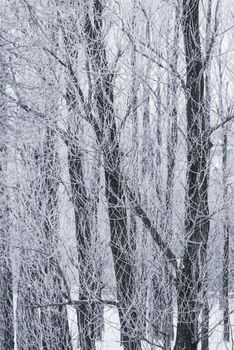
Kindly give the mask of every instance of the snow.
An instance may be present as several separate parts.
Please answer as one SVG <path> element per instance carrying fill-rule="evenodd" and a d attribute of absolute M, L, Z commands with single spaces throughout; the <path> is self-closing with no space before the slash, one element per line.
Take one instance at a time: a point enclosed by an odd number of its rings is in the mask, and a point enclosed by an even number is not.
<path fill-rule="evenodd" d="M 223 330 L 222 317 L 223 311 L 219 309 L 219 303 L 218 298 L 210 301 L 211 308 L 210 313 L 210 330 L 211 334 L 209 342 L 210 350 L 234 350 L 234 300 L 231 300 L 230 305 L 230 319 L 232 327 L 231 337 L 229 343 L 223 341 Z M 97 350 L 123 350 L 123 347 L 120 346 L 119 320 L 118 315 L 116 308 L 106 307 L 104 312 L 105 312 L 104 319 L 105 317 L 105 326 L 103 340 L 102 342 L 97 342 Z M 149 350 L 149 345 L 144 343 L 142 346 L 143 350 Z M 201 348 L 199 343 L 198 350 Z"/>
<path fill-rule="evenodd" d="M 116 309 L 117 308 L 106 307 L 104 311 L 105 313 L 105 322 L 103 338 L 102 342 L 98 342 L 96 343 L 97 347 L 97 350 L 122 350 L 123 348 L 120 344 L 120 333 L 119 331 L 120 327 L 118 313 Z"/>

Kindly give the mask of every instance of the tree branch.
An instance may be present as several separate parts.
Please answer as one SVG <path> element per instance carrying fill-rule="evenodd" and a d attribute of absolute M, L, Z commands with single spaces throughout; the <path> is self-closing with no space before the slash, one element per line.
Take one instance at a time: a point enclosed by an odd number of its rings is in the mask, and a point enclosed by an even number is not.
<path fill-rule="evenodd" d="M 30 107 L 19 99 L 18 100 L 7 94 L 3 94 L 11 101 L 14 102 L 17 106 L 21 108 L 28 113 L 31 113 L 41 119 L 46 120 L 46 115 L 38 111 L 37 111 Z M 64 141 L 67 146 L 68 143 L 70 138 L 68 133 L 60 128 L 56 126 L 57 127 L 53 128 L 49 126 L 47 127 L 53 131 L 57 132 L 61 137 L 63 141 Z"/>
<path fill-rule="evenodd" d="M 168 246 L 168 242 L 167 244 L 162 238 L 158 231 L 153 225 L 149 218 L 141 206 L 138 202 L 135 195 L 133 193 L 128 187 L 127 191 L 129 199 L 133 205 L 133 210 L 134 208 L 135 213 L 141 220 L 144 225 L 149 231 L 153 239 L 167 259 L 172 265 L 175 269 L 177 274 L 178 270 L 177 259 L 175 255 Z"/>
<path fill-rule="evenodd" d="M 227 123 L 230 121 L 234 120 L 234 115 L 230 115 L 232 116 L 227 117 L 224 121 L 218 124 L 214 127 L 210 128 L 209 135 L 210 135 L 215 131 L 222 127 Z"/>
<path fill-rule="evenodd" d="M 93 299 L 89 300 L 69 300 L 66 302 L 59 303 L 61 302 L 55 303 L 57 302 L 52 303 L 40 304 L 36 304 L 28 305 L 28 307 L 37 308 L 57 307 L 64 306 L 71 306 L 78 307 L 82 305 L 89 304 L 102 304 L 117 307 L 119 307 L 119 302 L 114 300 L 96 299 Z"/>
<path fill-rule="evenodd" d="M 159 58 L 158 59 L 162 60 L 169 66 L 167 67 L 159 61 L 154 58 L 148 54 L 138 49 L 130 33 L 126 30 L 124 26 L 123 25 L 122 31 L 127 35 L 133 46 L 136 51 L 144 57 L 150 60 L 154 63 L 158 65 L 158 67 L 159 67 L 166 70 L 170 69 L 174 76 L 179 79 L 180 82 L 182 87 L 185 92 L 187 91 L 186 84 L 184 80 L 181 76 L 175 69 L 175 67 L 164 58 L 161 53 L 156 50 L 149 45 L 142 41 L 140 41 L 140 44 L 151 51 L 155 55 Z"/>

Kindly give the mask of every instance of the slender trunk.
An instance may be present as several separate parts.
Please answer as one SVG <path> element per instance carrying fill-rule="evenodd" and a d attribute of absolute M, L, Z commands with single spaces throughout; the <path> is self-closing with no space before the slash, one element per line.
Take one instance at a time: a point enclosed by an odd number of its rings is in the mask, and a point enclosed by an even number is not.
<path fill-rule="evenodd" d="M 131 55 L 131 72 L 132 76 L 131 87 L 131 100 L 130 98 L 132 117 L 132 146 L 133 154 L 132 154 L 134 165 L 133 177 L 132 181 L 133 187 L 137 186 L 139 182 L 138 171 L 138 147 L 139 149 L 138 140 L 138 96 L 137 92 L 138 88 L 137 83 L 137 71 L 136 73 L 137 57 L 135 48 L 133 45 Z M 137 224 L 134 211 L 132 209 L 130 212 L 130 234 L 132 238 L 131 240 L 134 246 L 133 249 L 133 254 L 136 248 L 134 242 L 137 232 Z M 133 0 L 133 7 L 132 30 L 132 35 L 135 41 L 136 21 L 136 0 Z"/>
<path fill-rule="evenodd" d="M 57 251 L 59 225 L 58 200 L 58 175 L 57 173 L 59 169 L 58 162 L 58 155 L 55 149 L 55 134 L 49 129 L 47 129 L 43 149 L 41 164 L 37 164 L 42 168 L 42 174 L 44 175 L 44 179 L 42 187 L 43 194 L 43 203 L 45 200 L 45 213 L 43 226 L 44 238 L 47 245 L 47 254 L 51 257 L 44 261 L 43 282 L 43 288 L 45 291 L 45 299 L 52 303 L 61 303 L 65 302 L 63 295 L 69 292 L 61 269 L 59 265 L 59 258 Z M 71 339 L 69 332 L 68 318 L 66 306 L 62 306 L 55 308 L 42 308 L 40 313 L 42 332 L 42 346 L 43 350 L 56 350 L 54 349 L 68 350 L 72 350 Z"/>
<path fill-rule="evenodd" d="M 42 350 L 54 350 L 58 349 L 65 350 L 72 350 L 72 343 L 70 334 L 69 330 L 68 317 L 66 306 L 62 306 L 55 307 L 48 307 L 40 309 L 40 317 L 42 337 Z M 60 268 L 59 263 L 57 258 L 51 258 L 48 262 L 45 271 L 46 274 L 44 278 L 48 283 L 47 287 L 48 293 L 45 292 L 46 300 L 50 303 L 55 303 L 61 304 L 65 302 L 64 294 L 67 292 L 64 284 L 62 272 Z"/>
<path fill-rule="evenodd" d="M 41 335 L 40 312 L 39 308 L 35 308 L 31 306 L 40 303 L 40 299 L 38 295 L 38 291 L 40 290 L 39 281 L 41 277 L 43 272 L 40 266 L 41 262 L 37 264 L 38 260 L 38 256 L 33 259 L 29 256 L 28 256 L 27 252 L 23 252 L 21 255 L 22 262 L 20 267 L 17 300 L 17 308 L 16 312 L 17 326 L 17 338 L 16 338 L 18 350 L 23 350 L 27 349 L 32 350 L 36 350 L 41 348 Z"/>
<path fill-rule="evenodd" d="M 10 253 L 9 219 L 8 198 L 6 191 L 5 175 L 6 176 L 4 169 L 6 164 L 6 150 L 4 146 L 1 146 L 0 153 L 0 177 L 1 181 L 0 186 L 0 251 L 0 348 L 3 350 L 12 350 L 14 347 L 14 337 L 13 314 L 13 283 L 11 262 Z"/>
<path fill-rule="evenodd" d="M 101 158 L 101 154 L 98 148 L 95 153 L 95 159 L 98 161 L 93 163 L 93 176 L 91 190 L 92 195 L 91 199 L 93 204 L 93 209 L 92 218 L 93 216 L 92 225 L 92 233 L 98 232 L 95 236 L 95 248 L 94 253 L 96 257 L 95 262 L 95 269 L 97 278 L 97 282 L 96 286 L 97 290 L 96 292 L 98 298 L 102 299 L 102 293 L 103 285 L 102 281 L 103 273 L 103 261 L 101 256 L 103 249 L 102 245 L 102 241 L 98 227 L 98 207 L 100 196 L 100 167 L 99 169 Z M 94 313 L 95 317 L 94 321 L 95 325 L 94 324 L 95 332 L 95 339 L 101 341 L 103 337 L 104 325 L 104 304 L 98 302 L 94 307 Z M 95 147 L 97 147 L 96 140 L 95 141 Z"/>
<path fill-rule="evenodd" d="M 210 126 L 210 110 L 211 106 L 210 85 L 211 55 L 210 48 L 212 37 L 211 28 L 212 6 L 212 0 L 208 0 L 206 18 L 206 61 L 206 69 L 204 73 L 205 79 L 205 84 L 204 99 L 206 119 L 206 128 L 208 129 Z M 203 284 L 203 293 L 202 300 L 203 298 L 202 309 L 201 335 L 201 350 L 209 350 L 209 311 L 208 288 L 208 270 L 207 253 L 205 252 L 203 258 L 202 256 L 202 261 L 204 273 Z M 208 170 L 208 182 L 209 180 L 209 168 Z M 210 159 L 210 152 L 207 153 Z"/>
<path fill-rule="evenodd" d="M 229 228 L 227 224 L 225 224 L 224 227 L 225 236 L 224 238 L 224 242 L 223 263 L 223 299 L 224 297 L 223 304 L 223 314 L 224 330 L 224 334 L 223 336 L 225 341 L 229 342 L 230 340 L 230 334 L 229 313 Z"/>
<path fill-rule="evenodd" d="M 168 161 L 167 166 L 167 179 L 165 199 L 165 209 L 166 217 L 165 230 L 167 233 L 167 238 L 168 243 L 171 241 L 172 237 L 173 202 L 173 196 L 175 172 L 176 156 L 178 139 L 177 110 L 177 99 L 178 83 L 174 75 L 170 74 L 168 78 L 168 105 L 170 108 L 170 114 L 168 119 L 167 142 L 167 157 Z M 164 345 L 165 350 L 171 349 L 171 342 L 174 338 L 173 319 L 173 288 L 170 276 L 171 269 L 167 261 L 165 264 L 165 272 L 167 280 L 168 288 L 166 295 L 168 315 L 166 317 L 166 329 L 169 330 Z M 173 39 L 173 51 L 171 59 L 172 65 L 174 70 L 177 71 L 179 37 L 179 26 L 180 8 L 179 1 L 177 1 L 175 12 L 174 41 Z"/>
<path fill-rule="evenodd" d="M 141 176 L 140 180 L 142 184 L 146 182 L 146 179 L 149 179 L 149 181 L 153 181 L 154 173 L 154 168 L 152 165 L 154 161 L 154 155 L 151 137 L 150 110 L 150 87 L 149 89 L 150 80 L 149 78 L 151 70 L 151 63 L 150 59 L 147 59 L 143 87 L 143 99 L 144 103 L 143 116 L 143 128 L 142 151 L 142 158 L 140 159 L 141 165 Z M 142 299 L 144 300 L 145 306 L 138 317 L 142 317 L 142 325 L 144 337 L 148 335 L 152 323 L 145 320 L 151 320 L 153 317 L 151 305 L 152 284 L 152 276 L 149 275 L 146 261 L 148 252 L 153 242 L 147 237 L 147 230 L 143 225 L 141 233 L 142 238 L 140 245 L 142 245 L 142 253 L 138 265 L 142 266 L 141 277 L 144 284 L 142 284 Z M 148 16 L 146 12 L 144 12 L 145 17 L 146 21 L 146 31 L 145 35 L 147 44 L 150 45 L 150 22 Z M 149 193 L 145 190 L 145 195 L 141 200 L 146 203 L 147 212 L 149 208 Z M 139 305 L 143 305 L 141 301 Z"/>
<path fill-rule="evenodd" d="M 114 263 L 114 267 L 117 287 L 117 295 L 119 302 L 119 314 L 121 327 L 122 343 L 125 350 L 137 350 L 141 348 L 137 326 L 137 312 L 134 305 L 135 291 L 135 287 L 134 270 L 131 257 L 132 249 L 130 245 L 129 233 L 127 227 L 127 217 L 126 200 L 121 175 L 121 155 L 119 147 L 116 124 L 114 114 L 113 105 L 114 101 L 112 81 L 106 58 L 106 53 L 102 39 L 102 16 L 103 6 L 99 0 L 94 0 L 93 4 L 94 18 L 94 26 L 92 23 L 88 11 L 86 11 L 85 25 L 84 29 L 87 46 L 87 52 L 90 59 L 95 76 L 95 99 L 101 128 L 95 129 L 98 141 L 102 144 L 103 150 L 104 165 L 106 189 L 106 194 L 110 224 L 110 244 Z"/>
<path fill-rule="evenodd" d="M 142 168 L 142 179 L 144 182 L 145 176 L 150 175 L 150 178 L 153 178 L 153 169 L 152 165 L 153 161 L 153 153 L 151 141 L 151 137 L 150 116 L 150 95 L 149 82 L 149 78 L 151 67 L 150 59 L 148 59 L 146 68 L 145 81 L 143 95 L 144 101 L 143 124 L 143 144 L 142 149 L 143 147 Z M 147 44 L 150 45 L 150 25 L 149 18 L 145 12 L 146 20 L 146 36 Z"/>
<path fill-rule="evenodd" d="M 138 159 L 138 96 L 137 91 L 138 91 L 137 70 L 136 72 L 137 64 L 137 55 L 136 50 L 134 45 L 133 44 L 131 55 L 131 71 L 132 69 L 131 75 L 132 73 L 131 100 L 132 119 L 133 127 L 132 138 L 133 144 L 134 156 L 136 163 L 135 171 L 136 170 L 138 169 L 137 163 Z M 133 8 L 132 29 L 132 35 L 134 42 L 136 39 L 136 0 L 133 0 Z M 137 182 L 138 178 L 138 174 L 134 174 L 136 182 Z"/>
<path fill-rule="evenodd" d="M 77 316 L 79 332 L 79 341 L 81 350 L 91 350 L 95 349 L 95 331 L 94 324 L 95 314 L 94 316 L 95 305 L 89 303 L 89 299 L 97 297 L 96 277 L 94 272 L 93 263 L 91 256 L 91 229 L 89 219 L 89 205 L 84 181 L 83 168 L 81 158 L 81 153 L 76 141 L 74 142 L 69 142 L 68 147 L 68 160 L 72 194 L 74 206 L 75 216 L 76 239 L 77 243 L 79 268 L 79 300 L 83 301 L 87 301 L 87 303 L 82 303 L 77 311 Z"/>
<path fill-rule="evenodd" d="M 35 166 L 36 176 L 30 187 L 30 191 L 24 214 L 25 224 L 28 225 L 28 217 L 33 217 L 33 221 L 28 229 L 32 230 L 36 228 L 36 233 L 27 244 L 33 245 L 34 250 L 24 249 L 21 255 L 21 263 L 19 277 L 17 307 L 17 348 L 20 350 L 27 349 L 34 350 L 42 348 L 45 350 L 65 349 L 72 350 L 66 306 L 54 307 L 44 307 L 40 308 L 40 305 L 54 303 L 61 303 L 65 302 L 63 295 L 67 293 L 67 289 L 64 282 L 64 278 L 58 262 L 57 249 L 59 224 L 58 226 L 58 205 L 57 200 L 58 182 L 57 178 L 58 164 L 58 158 L 55 150 L 54 137 L 49 130 L 47 130 L 42 152 L 38 149 L 35 153 L 35 158 L 32 165 Z"/>
<path fill-rule="evenodd" d="M 205 276 L 205 282 L 203 286 L 203 298 L 202 302 L 203 302 L 202 309 L 202 313 L 201 332 L 201 350 L 208 350 L 209 348 L 209 309 L 208 290 L 208 277 L 209 276 Z M 207 261 L 206 264 L 205 268 L 207 269 Z M 207 275 L 207 271 L 206 270 L 206 275 Z"/>
<path fill-rule="evenodd" d="M 7 176 L 6 172 L 7 160 L 7 148 L 4 142 L 6 139 L 7 127 L 6 123 L 7 119 L 6 117 L 7 113 L 4 95 L 5 91 L 5 86 L 7 79 L 7 66 L 4 60 L 4 48 L 0 54 L 0 60 L 1 64 L 0 71 L 0 104 L 1 126 L 1 132 L 0 139 L 1 137 L 0 152 L 0 348 L 3 350 L 12 350 L 14 347 L 13 302 L 13 282 L 11 261 L 10 254 L 10 226 L 9 219 L 10 221 L 9 212 L 9 197 L 6 188 L 6 182 Z M 0 42 L 2 47 L 5 48 L 1 38 Z"/>
<path fill-rule="evenodd" d="M 162 154 L 162 129 L 161 131 L 162 125 L 162 112 L 161 108 L 162 104 L 161 96 L 160 75 L 160 70 L 158 73 L 158 78 L 156 94 L 156 112 L 157 116 L 156 127 L 156 139 L 155 170 L 154 178 L 156 193 L 156 197 L 159 204 L 160 205 L 162 205 L 163 201 L 162 192 L 162 180 L 161 175 L 162 157 L 161 152 Z M 158 221 L 158 226 L 162 228 L 162 215 L 159 215 Z"/>
<path fill-rule="evenodd" d="M 133 273 L 135 277 L 135 282 L 139 287 L 139 292 L 137 293 L 135 302 L 137 307 L 136 311 L 138 316 L 136 328 L 137 326 L 139 331 L 139 336 L 143 336 L 145 329 L 144 312 L 146 309 L 146 298 L 145 296 L 147 292 L 145 287 L 143 291 L 144 296 L 142 294 L 141 279 L 143 275 L 143 271 L 141 271 L 141 265 L 137 259 L 138 254 L 143 255 L 143 248 L 141 244 L 137 245 L 136 242 L 138 241 L 139 237 L 142 233 L 134 211 L 132 207 L 132 203 L 126 203 L 130 208 L 130 244 L 132 255 L 129 259 L 132 260 L 133 264 L 135 267 Z M 139 142 L 138 127 L 139 123 L 138 102 L 139 104 L 138 97 L 139 84 L 137 72 L 137 54 L 136 50 L 135 45 L 132 45 L 131 60 L 131 88 L 130 97 L 132 120 L 132 154 L 131 156 L 133 164 L 133 170 L 131 183 L 133 188 L 139 188 Z M 132 31 L 132 36 L 134 43 L 136 40 L 137 16 L 137 4 L 136 0 L 133 0 Z"/>
<path fill-rule="evenodd" d="M 202 285 L 202 258 L 206 253 L 209 230 L 208 186 L 208 164 L 209 142 L 207 126 L 205 122 L 204 103 L 204 81 L 201 51 L 199 24 L 199 1 L 183 0 L 183 17 L 182 24 L 184 40 L 187 71 L 186 113 L 187 117 L 187 189 L 185 205 L 186 216 L 185 217 L 185 249 L 184 256 L 182 260 L 177 302 L 178 304 L 178 316 L 177 333 L 175 346 L 174 350 L 196 350 L 198 345 L 198 318 L 200 310 L 199 300 L 199 295 Z"/>
<path fill-rule="evenodd" d="M 223 261 L 222 289 L 223 320 L 224 324 L 224 330 L 223 337 L 225 341 L 230 341 L 230 336 L 229 313 L 229 259 L 229 240 L 230 222 L 228 206 L 228 167 L 227 169 L 228 161 L 227 157 L 228 133 L 228 126 L 223 124 L 222 131 L 222 167 L 223 175 L 222 173 L 223 185 L 223 194 L 224 216 L 224 222 L 223 226 L 224 236 Z M 223 76 L 221 58 L 219 60 L 219 109 L 221 117 L 222 122 L 225 120 L 223 102 Z M 220 46 L 220 54 L 221 52 L 221 44 Z"/>
<path fill-rule="evenodd" d="M 28 186 L 23 188 L 23 199 L 21 203 L 21 196 L 19 196 L 18 201 L 20 202 L 19 206 L 18 219 L 24 229 L 22 233 L 27 233 L 23 238 L 23 245 L 20 252 L 20 263 L 17 296 L 17 306 L 16 313 L 17 331 L 16 335 L 17 347 L 18 350 L 30 349 L 31 350 L 36 350 L 41 348 L 41 334 L 40 309 L 34 306 L 37 305 L 41 302 L 42 293 L 43 275 L 44 262 L 43 261 L 44 256 L 41 253 L 43 239 L 41 233 L 41 223 L 42 219 L 40 215 L 40 208 L 38 203 L 41 199 L 38 192 L 41 182 L 38 177 L 32 172 L 30 175 L 30 180 Z M 34 152 L 33 153 L 33 158 L 29 153 L 26 155 L 27 159 L 25 163 L 26 172 L 32 169 L 37 171 L 35 163 Z"/>
<path fill-rule="evenodd" d="M 177 99 L 178 83 L 176 78 L 174 74 L 170 74 L 168 78 L 168 104 L 170 113 L 168 119 L 167 142 L 167 179 L 165 199 L 166 205 L 165 204 L 166 220 L 166 229 L 168 237 L 168 241 L 170 241 L 172 237 L 172 225 L 173 203 L 173 194 L 175 173 L 176 157 L 177 146 L 178 140 L 178 125 L 177 118 L 178 120 L 177 105 Z M 176 72 L 177 68 L 178 56 L 179 34 L 179 26 L 180 6 L 178 1 L 176 6 L 175 19 L 174 35 L 173 48 L 172 58 L 171 59 L 173 68 Z"/>
<path fill-rule="evenodd" d="M 96 336 L 95 325 L 97 321 L 97 305 L 90 303 L 90 299 L 98 298 L 100 294 L 98 286 L 99 277 L 96 274 L 94 266 L 94 260 L 92 257 L 92 217 L 97 207 L 96 200 L 92 208 L 91 208 L 87 193 L 84 176 L 81 151 L 79 142 L 80 124 L 79 114 L 81 113 L 79 107 L 76 103 L 77 94 L 76 89 L 78 86 L 78 77 L 74 69 L 73 61 L 77 63 L 79 53 L 77 48 L 78 42 L 78 34 L 76 26 L 76 19 L 73 17 L 69 17 L 69 20 L 64 20 L 59 14 L 58 19 L 62 30 L 66 53 L 66 60 L 69 76 L 66 93 L 66 101 L 69 113 L 68 128 L 68 138 L 66 141 L 68 148 L 68 164 L 72 198 L 74 208 L 76 240 L 77 244 L 79 283 L 79 300 L 84 302 L 76 309 L 79 335 L 79 345 L 81 350 L 93 350 L 96 348 L 95 343 Z M 71 26 L 71 32 L 67 34 L 67 26 Z M 73 35 L 77 32 L 77 38 Z"/>

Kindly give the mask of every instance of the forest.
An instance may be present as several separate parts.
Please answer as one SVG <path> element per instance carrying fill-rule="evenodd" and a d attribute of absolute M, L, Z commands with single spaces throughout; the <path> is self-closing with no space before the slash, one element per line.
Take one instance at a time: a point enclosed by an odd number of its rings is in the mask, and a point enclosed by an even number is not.
<path fill-rule="evenodd" d="M 234 350 L 234 83 L 234 2 L 226 0 L 1 0 L 0 7 L 0 350 Z"/>

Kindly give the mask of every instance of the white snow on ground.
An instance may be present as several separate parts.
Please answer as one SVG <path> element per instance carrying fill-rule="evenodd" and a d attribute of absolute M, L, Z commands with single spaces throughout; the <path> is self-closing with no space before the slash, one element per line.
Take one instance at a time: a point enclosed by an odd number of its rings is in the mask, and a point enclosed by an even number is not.
<path fill-rule="evenodd" d="M 120 350 L 124 349 L 120 346 L 120 333 L 119 331 L 120 327 L 118 313 L 116 309 L 116 308 L 105 307 L 105 322 L 103 338 L 102 342 L 97 342 L 97 350 Z"/>
<path fill-rule="evenodd" d="M 210 341 L 210 350 L 234 350 L 234 300 L 230 300 L 230 320 L 232 328 L 232 330 L 230 336 L 230 342 L 228 343 L 223 341 L 223 322 L 222 324 L 223 311 L 219 309 L 219 302 L 216 298 L 216 300 L 213 300 L 211 309 L 210 314 L 210 330 L 211 334 Z"/>
<path fill-rule="evenodd" d="M 223 330 L 222 317 L 223 311 L 219 309 L 219 303 L 217 299 L 211 303 L 212 305 L 210 313 L 210 330 L 211 334 L 210 339 L 210 350 L 234 350 L 234 299 L 230 304 L 230 319 L 232 327 L 232 330 L 230 339 L 230 343 L 225 343 L 223 340 Z M 96 343 L 97 347 L 97 350 L 123 350 L 123 348 L 120 344 L 119 321 L 117 309 L 113 307 L 105 307 L 104 315 L 105 321 L 104 332 L 103 336 L 103 340 Z M 70 324 L 74 341 L 74 349 L 77 349 L 77 338 L 76 317 L 75 312 L 70 309 L 69 312 Z M 143 350 L 151 350 L 149 345 L 144 343 L 142 346 Z M 153 349 L 157 350 L 157 346 Z M 200 345 L 198 349 L 200 350 Z"/>

